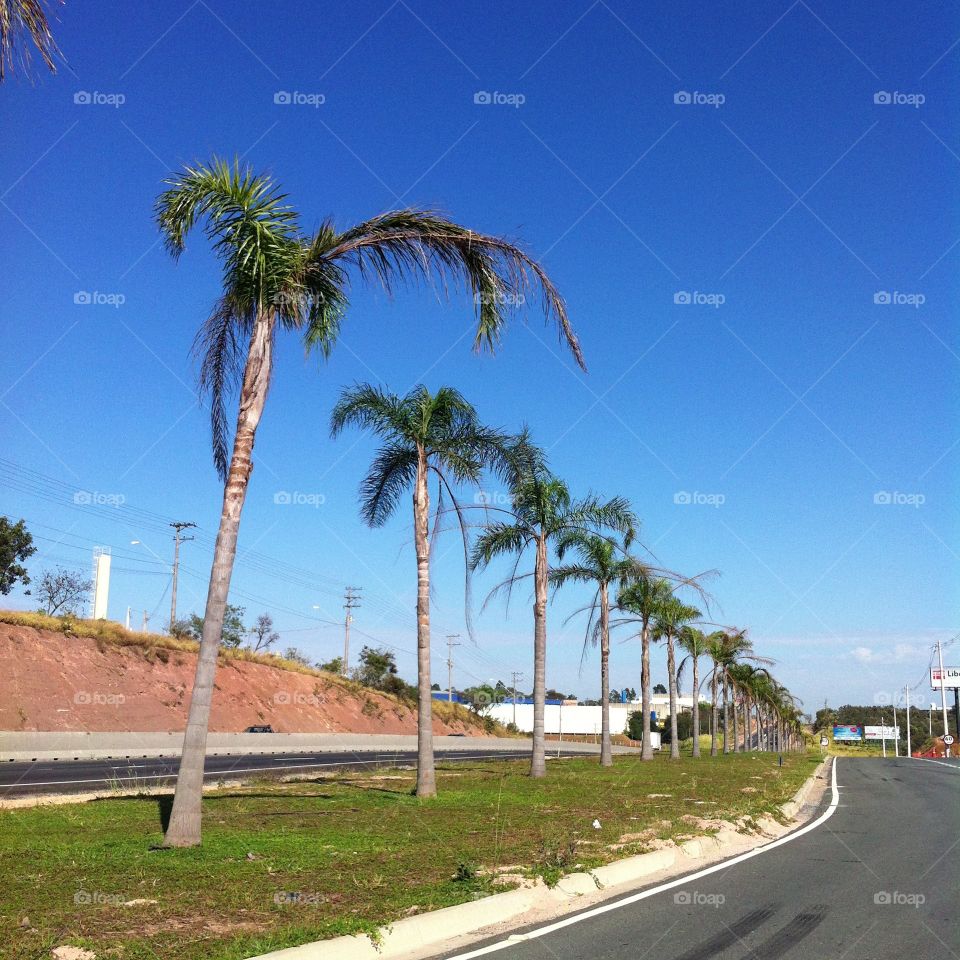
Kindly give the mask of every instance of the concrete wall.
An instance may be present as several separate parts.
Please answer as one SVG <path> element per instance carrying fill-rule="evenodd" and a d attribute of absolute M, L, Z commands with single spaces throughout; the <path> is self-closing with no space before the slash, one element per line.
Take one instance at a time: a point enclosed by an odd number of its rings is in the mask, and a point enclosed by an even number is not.
<path fill-rule="evenodd" d="M 155 733 L 0 732 L 0 762 L 87 759 L 134 759 L 148 757 L 175 757 L 181 754 L 183 732 Z M 253 734 L 211 733 L 208 737 L 208 755 L 225 755 L 307 753 L 351 751 L 388 754 L 392 752 L 417 750 L 416 735 L 317 734 Z M 489 750 L 526 751 L 531 747 L 528 739 L 434 736 L 434 746 L 437 751 Z M 590 753 L 597 749 L 591 744 L 571 745 L 569 749 Z"/>

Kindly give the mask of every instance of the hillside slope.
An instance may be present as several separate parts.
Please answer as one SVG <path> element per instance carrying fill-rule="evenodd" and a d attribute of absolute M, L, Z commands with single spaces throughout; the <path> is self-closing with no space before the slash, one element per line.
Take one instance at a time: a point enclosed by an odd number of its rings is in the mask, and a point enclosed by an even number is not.
<path fill-rule="evenodd" d="M 109 635 L 97 637 L 37 628 L 20 623 L 0 622 L 0 731 L 115 731 L 148 732 L 184 729 L 196 662 L 196 645 L 163 638 L 129 634 L 111 623 Z M 403 702 L 319 671 L 301 671 L 271 664 L 268 657 L 221 656 L 212 706 L 211 732 L 238 732 L 253 724 L 270 724 L 277 733 L 311 732 L 416 733 L 416 712 Z M 438 735 L 456 732 L 484 735 L 483 722 L 455 705 L 435 704 L 434 729 Z M 0 614 L 8 619 L 24 621 L 32 616 Z M 91 628 L 81 621 L 75 629 Z"/>

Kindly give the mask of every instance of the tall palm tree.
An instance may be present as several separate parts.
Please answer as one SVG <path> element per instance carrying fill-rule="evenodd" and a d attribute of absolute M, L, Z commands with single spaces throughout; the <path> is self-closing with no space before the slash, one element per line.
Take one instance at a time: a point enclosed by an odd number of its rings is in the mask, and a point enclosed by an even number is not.
<path fill-rule="evenodd" d="M 534 588 L 533 617 L 534 621 L 533 734 L 530 776 L 545 777 L 545 681 L 547 634 L 547 606 L 550 569 L 549 558 L 551 548 L 558 539 L 578 531 L 610 529 L 625 534 L 636 526 L 637 520 L 627 501 L 618 497 L 604 502 L 592 495 L 573 501 L 566 483 L 549 472 L 544 454 L 536 448 L 521 449 L 526 440 L 522 439 L 510 486 L 510 518 L 489 520 L 475 544 L 471 564 L 474 569 L 484 568 L 497 557 L 515 556 L 512 575 L 491 591 L 491 596 L 502 591 L 506 592 L 508 603 L 513 586 L 521 580 L 532 576 Z M 521 558 L 531 547 L 534 554 L 534 568 L 532 573 L 517 574 Z"/>
<path fill-rule="evenodd" d="M 235 555 L 240 520 L 252 467 L 252 449 L 271 381 L 274 339 L 278 331 L 299 331 L 307 348 L 330 354 L 348 307 L 347 293 L 352 276 L 377 282 L 389 292 L 398 283 L 438 277 L 460 283 L 473 293 L 478 315 L 474 347 L 493 349 L 507 320 L 509 304 L 523 302 L 523 291 L 535 286 L 541 294 L 547 317 L 553 319 L 580 365 L 583 358 L 559 294 L 540 266 L 515 246 L 498 238 L 475 233 L 429 210 L 407 209 L 388 212 L 339 232 L 328 219 L 313 236 L 302 236 L 296 214 L 271 178 L 216 158 L 209 163 L 190 166 L 164 182 L 167 187 L 156 202 L 156 218 L 167 248 L 175 258 L 184 252 L 187 234 L 201 223 L 223 267 L 223 289 L 194 346 L 201 357 L 200 386 L 210 396 L 214 462 L 224 482 L 224 498 L 204 616 L 204 625 L 172 812 L 164 841 L 167 846 L 192 846 L 200 843 L 203 764 L 220 635 Z M 231 450 L 227 402 L 235 386 L 240 390 Z"/>
<path fill-rule="evenodd" d="M 652 575 L 639 575 L 618 592 L 616 610 L 624 615 L 613 620 L 613 627 L 628 625 L 637 627 L 641 643 L 641 685 L 642 739 L 641 760 L 653 760 L 653 753 L 651 732 L 651 703 L 652 697 L 650 659 L 651 625 L 660 606 L 673 594 L 670 582 Z"/>
<path fill-rule="evenodd" d="M 601 766 L 612 766 L 612 748 L 610 734 L 609 699 L 610 603 L 610 587 L 621 588 L 632 580 L 648 574 L 648 568 L 628 552 L 635 532 L 631 529 L 624 534 L 621 544 L 593 532 L 573 531 L 558 538 L 557 554 L 560 565 L 550 572 L 549 582 L 558 588 L 570 582 L 588 584 L 595 589 L 591 602 L 575 613 L 589 612 L 585 635 L 584 654 L 590 641 L 601 648 Z M 563 564 L 564 559 L 572 551 L 576 556 L 576 562 Z"/>
<path fill-rule="evenodd" d="M 49 26 L 44 2 L 40 0 L 0 0 L 0 82 L 6 79 L 7 73 L 12 72 L 19 66 L 27 74 L 30 70 L 31 52 L 28 40 L 32 43 L 44 63 L 51 73 L 57 73 L 54 57 L 60 53 Z"/>
<path fill-rule="evenodd" d="M 670 596 L 664 599 L 655 610 L 652 633 L 652 639 L 665 642 L 667 651 L 667 664 L 671 739 L 670 750 L 670 759 L 679 759 L 678 725 L 677 716 L 677 676 L 675 652 L 675 642 L 682 629 L 691 622 L 701 618 L 702 612 L 697 608 L 684 603 L 671 592 Z"/>
<path fill-rule="evenodd" d="M 364 383 L 345 390 L 331 414 L 331 432 L 335 438 L 347 425 L 369 430 L 384 441 L 360 487 L 361 515 L 370 527 L 382 526 L 394 512 L 403 492 L 413 487 L 413 524 L 417 571 L 418 731 L 417 796 L 434 797 L 436 790 L 432 736 L 432 699 L 430 673 L 430 549 L 437 527 L 430 531 L 430 479 L 437 483 L 436 516 L 442 514 L 444 495 L 448 496 L 459 517 L 466 551 L 466 522 L 455 495 L 454 484 L 479 483 L 484 470 L 490 467 L 505 477 L 510 463 L 507 437 L 482 425 L 473 407 L 454 389 L 442 386 L 434 395 L 421 384 L 401 398 Z"/>
<path fill-rule="evenodd" d="M 687 663 L 691 664 L 692 674 L 692 724 L 693 732 L 692 755 L 697 759 L 700 755 L 700 736 L 699 705 L 701 697 L 700 692 L 699 661 L 702 657 L 708 655 L 711 635 L 707 635 L 701 630 L 695 627 L 687 625 L 680 630 L 678 637 L 678 642 L 680 646 L 687 654 L 680 662 L 677 672 L 677 683 L 681 682 L 683 671 Z"/>

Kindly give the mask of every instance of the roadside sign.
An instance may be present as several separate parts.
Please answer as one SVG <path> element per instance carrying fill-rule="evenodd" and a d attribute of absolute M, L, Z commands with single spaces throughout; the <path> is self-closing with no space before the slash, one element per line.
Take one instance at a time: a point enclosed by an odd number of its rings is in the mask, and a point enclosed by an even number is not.
<path fill-rule="evenodd" d="M 946 734 L 942 738 L 945 745 L 950 747 L 954 742 L 954 737 L 950 734 Z"/>
<path fill-rule="evenodd" d="M 822 736 L 820 739 L 820 746 L 825 747 L 829 746 L 829 740 L 827 736 Z"/>
<path fill-rule="evenodd" d="M 862 727 L 858 725 L 834 725 L 833 730 L 833 737 L 834 741 L 851 741 L 860 742 L 862 738 Z"/>
<path fill-rule="evenodd" d="M 864 729 L 866 740 L 899 740 L 900 731 L 898 727 L 876 725 L 876 726 L 866 725 Z"/>
<path fill-rule="evenodd" d="M 932 689 L 939 689 L 943 687 L 952 688 L 960 687 L 960 667 L 943 667 L 942 672 L 940 668 L 931 668 L 930 675 L 930 684 Z"/>

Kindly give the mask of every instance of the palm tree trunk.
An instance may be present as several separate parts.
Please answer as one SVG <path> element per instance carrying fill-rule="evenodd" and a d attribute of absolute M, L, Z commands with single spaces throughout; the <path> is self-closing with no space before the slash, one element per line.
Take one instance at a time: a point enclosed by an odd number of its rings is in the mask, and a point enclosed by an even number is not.
<path fill-rule="evenodd" d="M 545 751 L 545 664 L 547 636 L 546 631 L 546 608 L 548 596 L 548 564 L 546 539 L 542 536 L 538 539 L 535 566 L 534 636 L 533 735 L 530 776 L 537 779 L 546 776 Z"/>
<path fill-rule="evenodd" d="M 651 710 L 651 693 L 650 652 L 649 625 L 644 621 L 641 631 L 641 698 L 642 720 L 642 743 L 641 760 L 653 760 L 650 714 Z"/>
<path fill-rule="evenodd" d="M 750 713 L 751 709 L 749 696 L 745 688 L 744 692 L 743 711 L 743 737 L 742 752 L 750 752 Z"/>
<path fill-rule="evenodd" d="M 734 753 L 738 753 L 740 749 L 740 716 L 737 710 L 737 688 L 731 684 L 730 693 L 730 705 L 733 718 L 733 725 L 730 729 L 730 735 L 732 742 L 730 749 Z"/>
<path fill-rule="evenodd" d="M 609 605 L 607 585 L 602 583 L 600 589 L 600 600 L 601 604 L 600 619 L 601 671 L 601 766 L 609 767 L 613 765 L 610 732 L 609 692 Z"/>
<path fill-rule="evenodd" d="M 417 642 L 418 664 L 418 749 L 416 795 L 420 797 L 432 797 L 436 795 L 436 788 L 433 746 L 430 646 L 429 513 L 428 469 L 426 452 L 420 447 L 414 495 L 414 529 L 417 569 Z"/>
<path fill-rule="evenodd" d="M 710 754 L 714 757 L 718 755 L 718 747 L 717 743 L 718 735 L 718 705 L 717 701 L 718 697 L 717 666 L 715 662 L 713 671 L 711 675 L 711 749 Z"/>
<path fill-rule="evenodd" d="M 699 692 L 698 659 L 695 653 L 692 656 L 692 676 L 693 692 L 692 715 L 693 735 L 692 754 L 694 758 L 700 757 L 699 725 Z"/>
<path fill-rule="evenodd" d="M 666 639 L 667 651 L 668 686 L 669 698 L 671 739 L 670 754 L 671 759 L 679 759 L 680 755 L 678 737 L 677 702 L 677 682 L 675 662 L 674 637 L 668 632 Z"/>
<path fill-rule="evenodd" d="M 722 752 L 726 755 L 729 751 L 729 739 L 728 735 L 729 729 L 729 714 L 728 691 L 728 681 L 725 671 L 722 677 L 722 708 L 724 725 L 723 730 L 723 745 Z"/>
<path fill-rule="evenodd" d="M 206 744 L 223 621 L 235 557 L 240 521 L 252 467 L 252 454 L 256 432 L 265 405 L 271 374 L 274 318 L 271 314 L 260 314 L 254 324 L 244 370 L 233 449 L 224 490 L 223 502 L 204 614 L 204 623 L 172 809 L 164 839 L 164 847 L 190 847 L 201 843 L 201 804 Z"/>

